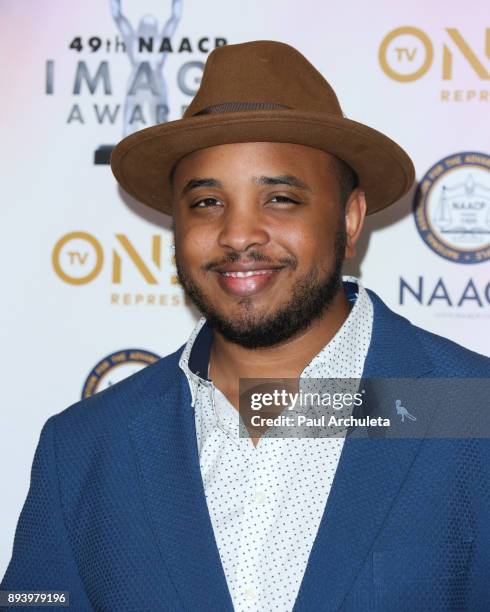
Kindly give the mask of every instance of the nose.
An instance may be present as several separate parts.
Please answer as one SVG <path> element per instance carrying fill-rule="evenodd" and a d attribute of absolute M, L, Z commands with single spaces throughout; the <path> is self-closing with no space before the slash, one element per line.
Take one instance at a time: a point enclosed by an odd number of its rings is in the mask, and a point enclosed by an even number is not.
<path fill-rule="evenodd" d="M 250 202 L 244 202 L 240 204 L 230 204 L 221 219 L 222 223 L 218 236 L 218 243 L 222 248 L 243 252 L 253 246 L 263 246 L 269 242 L 270 236 L 256 207 L 250 205 Z"/>

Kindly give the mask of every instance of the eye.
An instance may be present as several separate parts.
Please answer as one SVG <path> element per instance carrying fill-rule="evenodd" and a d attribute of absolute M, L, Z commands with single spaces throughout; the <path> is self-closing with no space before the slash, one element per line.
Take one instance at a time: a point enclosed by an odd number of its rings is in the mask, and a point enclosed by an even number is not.
<path fill-rule="evenodd" d="M 282 195 L 278 195 L 271 197 L 270 201 L 273 203 L 286 204 L 291 203 L 297 205 L 301 203 L 297 200 L 292 198 L 293 197 Z"/>
<path fill-rule="evenodd" d="M 190 206 L 191 210 L 193 208 L 204 208 L 213 207 L 220 203 L 218 199 L 212 197 L 208 197 L 197 201 Z"/>

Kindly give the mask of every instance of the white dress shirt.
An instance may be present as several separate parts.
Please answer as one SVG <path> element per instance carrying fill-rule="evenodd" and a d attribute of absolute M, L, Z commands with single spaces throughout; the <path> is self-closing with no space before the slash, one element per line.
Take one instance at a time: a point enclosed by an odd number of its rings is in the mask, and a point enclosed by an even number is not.
<path fill-rule="evenodd" d="M 325 507 L 343 446 L 344 437 L 310 438 L 286 437 L 282 438 L 262 437 L 255 448 L 250 438 L 239 437 L 239 416 L 237 411 L 214 384 L 189 368 L 189 359 L 196 337 L 206 321 L 203 317 L 197 324 L 186 345 L 179 363 L 189 382 L 193 401 L 200 466 L 208 508 L 220 557 L 235 610 L 247 612 L 289 611 L 293 608 Z M 361 378 L 372 332 L 373 308 L 370 297 L 356 278 L 344 277 L 344 281 L 357 284 L 357 298 L 347 319 L 334 337 L 305 367 L 300 378 Z"/>

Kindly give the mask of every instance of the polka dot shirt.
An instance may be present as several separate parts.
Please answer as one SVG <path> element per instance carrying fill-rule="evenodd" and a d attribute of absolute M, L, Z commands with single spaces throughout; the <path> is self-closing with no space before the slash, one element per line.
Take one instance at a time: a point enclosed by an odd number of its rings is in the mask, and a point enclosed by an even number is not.
<path fill-rule="evenodd" d="M 235 610 L 245 612 L 289 611 L 293 608 L 327 501 L 344 442 L 344 437 L 310 438 L 263 436 L 255 448 L 249 438 L 239 436 L 239 417 L 237 411 L 214 384 L 189 369 L 189 357 L 196 337 L 205 322 L 204 318 L 198 322 L 187 343 L 179 364 L 187 376 L 192 394 L 201 473 L 209 512 L 220 557 Z M 357 284 L 357 298 L 347 319 L 334 337 L 305 367 L 300 378 L 361 378 L 372 332 L 373 307 L 369 296 L 357 279 L 344 276 L 344 281 Z M 308 391 L 314 391 L 310 383 Z"/>

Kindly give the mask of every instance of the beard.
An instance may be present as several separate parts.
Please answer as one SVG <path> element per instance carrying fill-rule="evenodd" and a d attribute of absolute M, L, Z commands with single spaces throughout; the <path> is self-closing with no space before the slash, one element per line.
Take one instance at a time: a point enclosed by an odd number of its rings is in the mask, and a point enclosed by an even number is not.
<path fill-rule="evenodd" d="M 334 246 L 334 261 L 330 271 L 323 272 L 320 266 L 316 266 L 294 283 L 289 300 L 277 308 L 275 312 L 263 316 L 253 312 L 252 298 L 245 298 L 239 301 L 244 308 L 244 313 L 237 317 L 226 317 L 222 315 L 216 305 L 210 301 L 182 264 L 176 247 L 176 267 L 179 280 L 189 298 L 201 312 L 210 326 L 228 340 L 245 348 L 252 349 L 270 347 L 283 343 L 305 330 L 316 320 L 325 314 L 342 285 L 342 266 L 345 252 L 346 240 L 345 224 L 336 232 Z M 255 260 L 264 260 L 260 254 L 249 252 L 248 257 Z M 238 261 L 240 254 L 233 253 L 228 256 L 227 261 Z"/>

